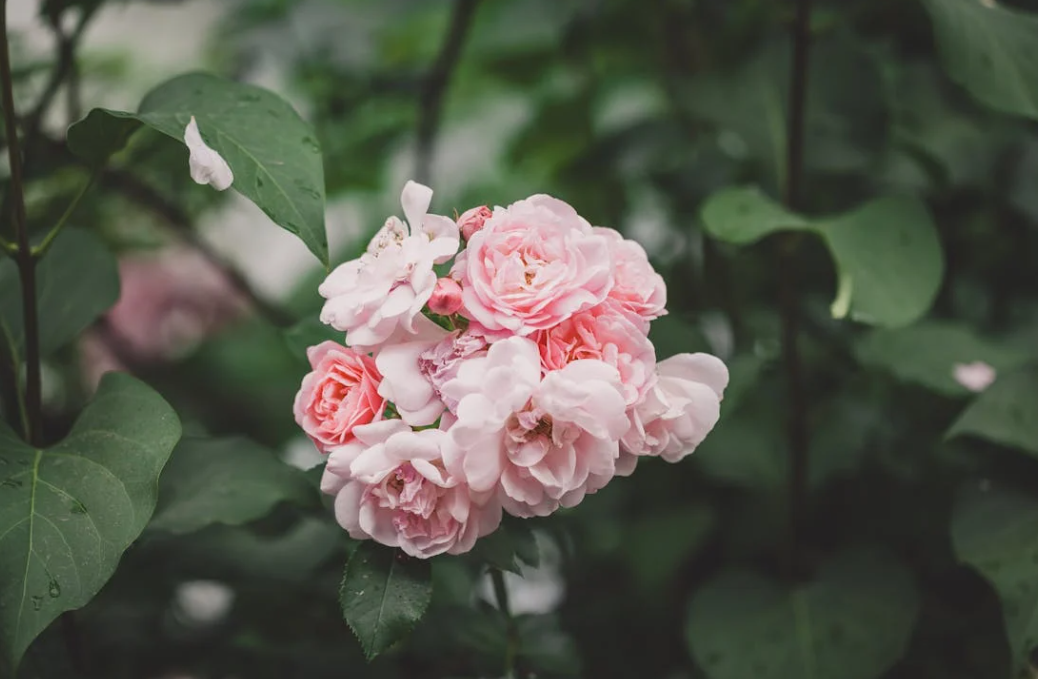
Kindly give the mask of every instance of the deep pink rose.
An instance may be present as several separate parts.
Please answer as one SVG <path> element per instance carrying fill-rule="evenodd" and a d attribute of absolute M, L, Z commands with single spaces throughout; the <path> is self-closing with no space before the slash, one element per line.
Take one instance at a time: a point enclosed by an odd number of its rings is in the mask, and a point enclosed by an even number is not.
<path fill-rule="evenodd" d="M 580 311 L 595 306 L 605 299 L 613 285 L 613 268 L 608 237 L 595 232 L 568 204 L 546 195 L 537 195 L 503 208 L 496 208 L 481 230 L 474 234 L 464 250 L 457 256 L 451 275 L 462 283 L 464 305 L 461 313 L 490 332 L 524 335 L 551 327 Z"/>
<path fill-rule="evenodd" d="M 332 451 L 321 487 L 335 494 L 335 517 L 354 539 L 373 539 L 382 544 L 400 549 L 416 558 L 428 558 L 441 553 L 459 554 L 471 550 L 477 539 L 495 530 L 501 521 L 501 509 L 492 493 L 473 493 L 468 486 L 445 470 L 440 448 L 448 434 L 436 429 L 414 431 L 398 419 L 358 427 L 357 438 L 364 441 L 365 447 L 347 446 Z"/>
<path fill-rule="evenodd" d="M 457 220 L 458 226 L 463 237 L 466 241 L 470 240 L 475 233 L 482 229 L 487 219 L 492 215 L 492 211 L 485 205 L 472 208 L 464 212 Z"/>
<path fill-rule="evenodd" d="M 625 239 L 615 230 L 603 227 L 594 227 L 594 232 L 608 239 L 614 268 L 614 285 L 609 293 L 609 299 L 626 312 L 647 321 L 652 320 L 666 314 L 666 286 L 664 280 L 653 268 L 644 249 L 636 241 Z"/>
<path fill-rule="evenodd" d="M 561 369 L 574 360 L 591 359 L 602 361 L 618 369 L 627 405 L 635 404 L 655 381 L 655 350 L 642 327 L 608 301 L 589 310 L 578 313 L 554 327 L 537 333 L 533 338 L 538 343 L 544 372 Z"/>
<path fill-rule="evenodd" d="M 351 439 L 354 428 L 381 419 L 386 403 L 377 391 L 382 378 L 372 358 L 329 340 L 306 350 L 313 371 L 304 377 L 294 403 L 295 420 L 323 453 L 332 447 L 344 444 Z"/>

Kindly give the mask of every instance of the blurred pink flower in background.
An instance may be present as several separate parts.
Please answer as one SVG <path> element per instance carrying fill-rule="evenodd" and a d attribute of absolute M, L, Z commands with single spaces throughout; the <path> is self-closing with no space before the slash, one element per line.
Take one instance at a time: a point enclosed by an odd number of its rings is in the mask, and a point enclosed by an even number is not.
<path fill-rule="evenodd" d="M 203 255 L 189 248 L 177 246 L 124 256 L 119 263 L 121 290 L 119 300 L 104 318 L 104 328 L 89 330 L 81 340 L 80 347 L 86 384 L 94 387 L 104 372 L 131 368 L 126 363 L 157 363 L 183 356 L 203 340 L 243 316 L 247 309 L 247 302 L 222 270 Z"/>

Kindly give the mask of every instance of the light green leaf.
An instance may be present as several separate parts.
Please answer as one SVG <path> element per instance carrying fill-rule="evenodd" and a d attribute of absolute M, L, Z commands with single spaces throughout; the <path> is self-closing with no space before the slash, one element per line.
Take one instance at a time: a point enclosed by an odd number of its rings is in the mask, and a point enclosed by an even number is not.
<path fill-rule="evenodd" d="M 877 199 L 852 212 L 835 217 L 810 220 L 790 213 L 756 188 L 724 189 L 707 200 L 701 213 L 707 232 L 719 239 L 738 244 L 750 244 L 770 234 L 782 231 L 810 231 L 820 236 L 829 248 L 837 266 L 838 288 L 832 308 L 834 318 L 848 316 L 860 322 L 889 327 L 900 327 L 915 321 L 929 309 L 939 289 L 944 273 L 943 252 L 932 220 L 925 206 L 916 199 L 907 197 L 885 197 Z"/>
<path fill-rule="evenodd" d="M 744 570 L 726 571 L 696 594 L 690 607 L 686 631 L 692 654 L 711 679 L 877 679 L 900 657 L 910 637 L 918 609 L 918 597 L 910 573 L 896 561 L 880 553 L 860 549 L 844 552 L 821 566 L 814 581 L 791 589 Z"/>
<path fill-rule="evenodd" d="M 36 269 L 40 341 L 41 354 L 46 357 L 75 338 L 118 300 L 120 288 L 117 263 L 114 257 L 102 243 L 89 232 L 68 228 L 58 236 Z M 12 259 L 0 260 L 0 340 L 12 347 L 15 356 L 22 356 L 24 344 L 21 288 L 16 265 Z"/>
<path fill-rule="evenodd" d="M 943 64 L 951 77 L 984 104 L 1000 111 L 1038 119 L 1038 16 L 1006 7 L 999 2 L 980 0 L 924 0 L 924 5 L 931 15 Z"/>
<path fill-rule="evenodd" d="M 234 175 L 233 187 L 256 204 L 277 224 L 298 236 L 324 264 L 328 265 L 328 250 L 324 219 L 325 188 L 321 150 L 312 127 L 286 102 L 275 94 L 257 86 L 234 82 L 203 73 L 192 73 L 176 77 L 157 87 L 144 97 L 137 114 L 97 109 L 68 130 L 68 142 L 71 150 L 93 164 L 101 162 L 121 147 L 132 132 L 128 119 L 134 119 L 183 143 L 185 129 L 191 117 L 195 117 L 203 139 L 226 160 Z"/>
<path fill-rule="evenodd" d="M 924 321 L 905 328 L 874 330 L 857 343 L 856 352 L 858 358 L 863 364 L 882 368 L 891 372 L 900 380 L 917 384 L 949 396 L 963 396 L 972 393 L 955 380 L 953 374 L 955 365 L 980 361 L 989 364 L 999 372 L 1009 371 L 1023 364 L 1027 358 L 1026 353 L 1010 346 L 1004 346 L 980 336 L 965 324 L 943 321 Z"/>
<path fill-rule="evenodd" d="M 1028 659 L 1031 650 L 1038 645 L 1038 500 L 1013 492 L 994 490 L 983 491 L 977 490 L 965 493 L 958 499 L 953 516 L 951 529 L 954 548 L 958 558 L 975 569 L 989 581 L 1001 600 L 1006 633 L 1012 653 L 1015 676 L 1029 676 Z"/>
<path fill-rule="evenodd" d="M 340 599 L 345 619 L 359 640 L 367 659 L 372 659 L 408 635 L 427 609 L 432 593 L 430 564 L 428 560 L 412 558 L 397 550 L 366 541 L 359 546 L 348 562 L 340 592 Z"/>
<path fill-rule="evenodd" d="M 158 477 L 180 435 L 180 423 L 169 405 L 146 385 L 125 374 L 109 373 L 65 440 L 43 451 L 24 444 L 7 426 L 0 423 L 0 640 L 7 661 L 15 667 L 33 639 L 63 612 L 83 607 L 98 592 L 115 570 L 123 551 L 138 537 L 148 521 L 156 504 Z"/>
<path fill-rule="evenodd" d="M 212 524 L 239 525 L 263 517 L 281 502 L 305 503 L 316 500 L 316 494 L 301 472 L 279 461 L 274 453 L 243 437 L 221 439 L 184 438 L 173 452 L 170 462 L 161 479 L 159 503 L 149 528 L 177 533 L 193 532 Z"/>
<path fill-rule="evenodd" d="M 1033 455 L 1038 454 L 1038 367 L 1030 366 L 1005 374 L 999 374 L 992 385 L 976 398 L 959 417 L 949 430 L 946 436 L 973 435 L 1007 446 L 1018 448 Z"/>
<path fill-rule="evenodd" d="M 706 232 L 719 240 L 740 245 L 751 244 L 774 232 L 797 230 L 811 230 L 811 224 L 807 219 L 790 212 L 767 196 L 757 187 L 726 188 L 710 196 L 702 208 L 701 214 Z"/>

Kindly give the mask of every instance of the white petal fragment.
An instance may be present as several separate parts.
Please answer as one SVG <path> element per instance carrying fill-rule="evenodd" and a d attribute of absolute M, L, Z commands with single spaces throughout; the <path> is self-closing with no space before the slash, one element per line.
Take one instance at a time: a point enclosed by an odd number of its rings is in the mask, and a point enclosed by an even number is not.
<path fill-rule="evenodd" d="M 982 392 L 995 381 L 997 374 L 995 369 L 990 365 L 982 361 L 976 361 L 968 364 L 958 363 L 953 366 L 953 377 L 960 385 L 973 392 Z"/>
<path fill-rule="evenodd" d="M 189 163 L 191 177 L 198 184 L 209 184 L 217 190 L 222 191 L 230 187 L 233 181 L 233 174 L 227 163 L 220 154 L 206 144 L 200 134 L 195 117 L 192 116 L 189 123 L 185 129 L 184 140 L 190 152 Z"/>

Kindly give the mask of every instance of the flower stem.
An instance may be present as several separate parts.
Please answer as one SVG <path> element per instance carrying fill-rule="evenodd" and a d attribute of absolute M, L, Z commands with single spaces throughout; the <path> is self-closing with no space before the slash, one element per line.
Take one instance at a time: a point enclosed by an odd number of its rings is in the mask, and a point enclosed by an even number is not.
<path fill-rule="evenodd" d="M 13 202 L 13 220 L 17 249 L 15 260 L 19 271 L 23 306 L 26 374 L 25 397 L 27 420 L 26 440 L 33 446 L 40 445 L 42 432 L 41 375 L 35 270 L 36 261 L 30 248 L 25 209 L 22 165 L 13 95 L 10 55 L 7 31 L 7 0 L 0 0 L 0 84 L 3 100 L 3 114 L 10 168 L 10 196 Z"/>
<path fill-rule="evenodd" d="M 803 539 L 808 472 L 808 439 L 807 412 L 801 359 L 798 346 L 800 318 L 797 306 L 796 251 L 799 240 L 796 234 L 788 234 L 779 241 L 777 258 L 779 279 L 779 297 L 781 317 L 781 346 L 786 375 L 788 408 L 787 433 L 790 458 L 789 476 L 788 561 L 790 576 L 796 578 L 799 569 L 801 543 Z M 784 194 L 784 203 L 794 212 L 801 208 L 801 187 L 803 168 L 810 28 L 811 0 L 796 0 L 796 12 L 792 32 L 793 47 Z"/>
<path fill-rule="evenodd" d="M 46 253 L 53 241 L 65 225 L 83 198 L 94 183 L 97 177 L 97 172 L 95 171 L 72 200 L 64 212 L 39 245 L 32 249 L 32 254 L 35 259 L 40 259 Z"/>
<path fill-rule="evenodd" d="M 506 621 L 507 641 L 505 657 L 505 679 L 516 679 L 516 660 L 519 648 L 518 630 L 511 612 L 507 590 L 504 580 L 503 572 L 497 568 L 491 568 L 490 572 L 497 604 Z"/>

